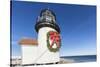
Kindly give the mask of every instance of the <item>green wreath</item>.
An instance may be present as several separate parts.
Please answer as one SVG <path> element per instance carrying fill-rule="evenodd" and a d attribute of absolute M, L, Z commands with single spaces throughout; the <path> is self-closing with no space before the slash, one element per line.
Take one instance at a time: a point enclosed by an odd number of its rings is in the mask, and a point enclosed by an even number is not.
<path fill-rule="evenodd" d="M 60 43 L 61 45 L 61 40 L 59 40 L 59 48 L 57 45 L 57 48 L 52 48 L 51 49 L 49 40 L 50 34 L 50 32 L 53 32 L 58 34 L 58 32 L 53 31 L 49 31 L 47 34 L 47 46 L 50 52 L 55 52 L 59 51 L 60 46 L 61 47 Z M 55 41 L 53 42 L 57 44 Z"/>

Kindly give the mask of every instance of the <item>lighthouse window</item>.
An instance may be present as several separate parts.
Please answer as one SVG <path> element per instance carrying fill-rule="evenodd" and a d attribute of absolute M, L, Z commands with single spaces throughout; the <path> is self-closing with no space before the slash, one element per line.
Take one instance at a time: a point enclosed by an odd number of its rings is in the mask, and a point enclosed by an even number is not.
<path fill-rule="evenodd" d="M 53 17 L 51 16 L 50 16 L 44 15 L 46 16 L 41 16 L 39 20 L 40 21 L 45 21 L 50 22 L 55 21 Z"/>
<path fill-rule="evenodd" d="M 47 16 L 46 17 L 46 21 L 51 21 L 53 19 L 51 17 Z"/>

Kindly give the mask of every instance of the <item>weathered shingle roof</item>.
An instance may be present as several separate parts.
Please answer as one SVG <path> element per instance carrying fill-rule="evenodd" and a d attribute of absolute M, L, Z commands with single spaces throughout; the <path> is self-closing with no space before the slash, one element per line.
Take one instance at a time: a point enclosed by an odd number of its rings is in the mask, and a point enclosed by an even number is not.
<path fill-rule="evenodd" d="M 38 45 L 38 43 L 36 39 L 26 38 L 24 38 L 20 40 L 19 43 L 21 45 Z"/>

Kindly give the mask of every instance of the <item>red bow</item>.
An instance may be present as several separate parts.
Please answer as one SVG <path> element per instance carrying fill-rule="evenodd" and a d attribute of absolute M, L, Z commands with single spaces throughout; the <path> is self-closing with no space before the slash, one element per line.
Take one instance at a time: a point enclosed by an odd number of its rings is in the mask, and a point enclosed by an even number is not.
<path fill-rule="evenodd" d="M 55 42 L 58 48 L 60 47 L 59 42 L 60 44 L 60 35 L 56 32 L 50 32 L 50 38 L 52 41 L 51 46 L 50 44 L 51 49 L 54 44 Z"/>

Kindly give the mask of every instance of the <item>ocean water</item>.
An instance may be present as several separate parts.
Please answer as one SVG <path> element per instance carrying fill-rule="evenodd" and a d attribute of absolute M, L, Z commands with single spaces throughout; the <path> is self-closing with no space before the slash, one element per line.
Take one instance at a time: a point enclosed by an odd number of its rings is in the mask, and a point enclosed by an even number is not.
<path fill-rule="evenodd" d="M 66 59 L 73 60 L 74 60 L 75 63 L 86 62 L 96 62 L 97 58 L 97 56 L 95 55 L 87 55 L 83 56 L 66 56 L 60 57 L 65 59 L 68 60 Z"/>

